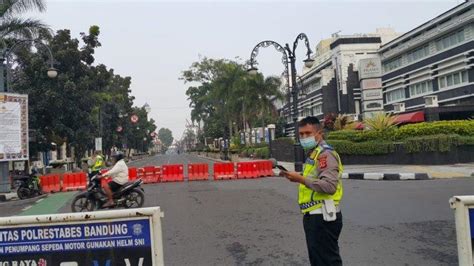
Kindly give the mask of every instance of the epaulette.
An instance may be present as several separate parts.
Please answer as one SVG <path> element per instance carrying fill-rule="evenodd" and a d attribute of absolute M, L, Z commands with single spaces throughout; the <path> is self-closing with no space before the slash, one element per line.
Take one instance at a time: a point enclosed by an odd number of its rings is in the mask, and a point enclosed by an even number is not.
<path fill-rule="evenodd" d="M 324 145 L 320 145 L 325 149 L 333 150 L 335 149 L 331 146 L 327 144 L 322 144 Z"/>

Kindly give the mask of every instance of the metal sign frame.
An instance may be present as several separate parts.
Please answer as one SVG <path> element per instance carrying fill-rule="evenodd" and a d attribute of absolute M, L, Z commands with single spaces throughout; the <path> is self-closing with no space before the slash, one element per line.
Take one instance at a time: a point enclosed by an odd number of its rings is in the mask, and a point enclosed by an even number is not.
<path fill-rule="evenodd" d="M 19 153 L 0 153 L 0 162 L 17 161 L 24 161 L 29 159 L 29 134 L 28 101 L 28 95 L 24 94 L 5 93 L 1 92 L 0 95 L 0 103 L 12 103 L 16 102 L 20 104 L 20 151 Z"/>
<path fill-rule="evenodd" d="M 470 223 L 474 223 L 474 221 L 470 221 L 469 214 L 469 209 L 474 209 L 474 196 L 453 196 L 449 201 L 451 208 L 455 210 L 455 217 L 456 229 L 458 252 L 458 258 L 460 266 L 472 266 L 474 261 L 473 256 L 473 252 Z"/>
<path fill-rule="evenodd" d="M 0 229 L 24 227 L 44 226 L 76 224 L 81 221 L 84 224 L 88 224 L 94 222 L 112 222 L 115 220 L 128 220 L 132 221 L 142 218 L 148 218 L 150 222 L 150 235 L 153 265 L 164 265 L 163 252 L 163 246 L 161 220 L 164 216 L 159 207 L 151 207 L 147 208 L 100 211 L 94 212 L 72 213 L 56 214 L 33 216 L 24 216 L 6 217 L 0 218 Z"/>

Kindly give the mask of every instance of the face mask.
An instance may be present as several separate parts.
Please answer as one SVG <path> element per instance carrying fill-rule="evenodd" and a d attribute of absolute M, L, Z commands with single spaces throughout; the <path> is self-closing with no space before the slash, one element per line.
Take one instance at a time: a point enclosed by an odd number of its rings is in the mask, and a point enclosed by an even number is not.
<path fill-rule="evenodd" d="M 302 146 L 305 150 L 308 150 L 313 148 L 317 146 L 316 140 L 315 140 L 314 136 L 313 136 L 305 138 L 301 139 L 300 138 L 300 142 Z"/>

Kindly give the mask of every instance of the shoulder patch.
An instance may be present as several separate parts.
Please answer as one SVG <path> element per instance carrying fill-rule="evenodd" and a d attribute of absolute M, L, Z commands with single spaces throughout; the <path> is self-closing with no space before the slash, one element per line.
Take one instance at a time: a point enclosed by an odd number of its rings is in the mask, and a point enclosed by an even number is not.
<path fill-rule="evenodd" d="M 327 155 L 325 154 L 323 154 L 319 156 L 318 160 L 318 164 L 320 169 L 323 169 L 327 167 Z"/>

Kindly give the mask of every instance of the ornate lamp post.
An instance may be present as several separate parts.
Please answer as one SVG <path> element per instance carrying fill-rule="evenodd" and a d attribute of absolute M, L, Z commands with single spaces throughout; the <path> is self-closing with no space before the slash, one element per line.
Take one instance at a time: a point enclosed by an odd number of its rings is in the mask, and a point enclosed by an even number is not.
<path fill-rule="evenodd" d="M 298 108 L 297 104 L 299 88 L 296 79 L 296 73 L 297 73 L 295 64 L 296 58 L 296 53 L 295 53 L 299 40 L 304 40 L 307 50 L 307 58 L 303 61 L 308 68 L 312 67 L 314 60 L 310 58 L 312 51 L 310 48 L 308 37 L 304 33 L 300 33 L 295 40 L 291 49 L 288 43 L 284 47 L 276 42 L 269 40 L 261 42 L 254 47 L 251 53 L 250 62 L 250 66 L 248 70 L 249 74 L 254 75 L 258 74 L 258 69 L 256 66 L 256 57 L 261 47 L 265 48 L 271 46 L 272 46 L 278 51 L 282 53 L 282 58 L 281 60 L 284 66 L 285 70 L 283 74 L 286 78 L 288 97 L 288 106 L 291 101 L 290 95 L 292 98 L 292 109 L 291 114 L 293 118 L 295 139 L 294 151 L 295 153 L 295 171 L 301 172 L 304 161 L 304 153 L 299 141 L 299 136 L 297 131 L 298 127 Z"/>

